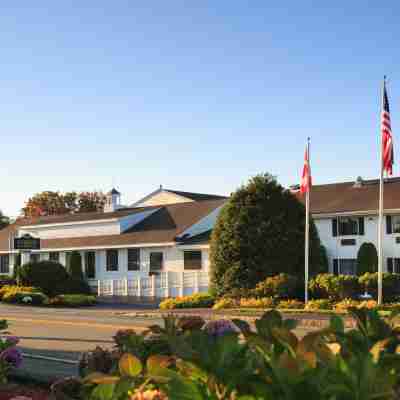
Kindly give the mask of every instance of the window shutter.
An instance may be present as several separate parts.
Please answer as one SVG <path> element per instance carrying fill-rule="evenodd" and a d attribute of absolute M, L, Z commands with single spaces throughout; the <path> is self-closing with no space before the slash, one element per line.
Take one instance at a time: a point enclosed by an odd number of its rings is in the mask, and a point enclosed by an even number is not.
<path fill-rule="evenodd" d="M 393 258 L 387 258 L 387 270 L 389 273 L 393 273 Z"/>
<path fill-rule="evenodd" d="M 392 234 L 392 217 L 389 215 L 387 215 L 386 218 L 386 233 L 388 234 Z"/>
<path fill-rule="evenodd" d="M 338 234 L 338 222 L 337 218 L 333 218 L 332 221 L 332 233 L 333 237 L 336 237 Z"/>
<path fill-rule="evenodd" d="M 364 221 L 364 217 L 359 217 L 359 235 L 363 235 L 365 234 Z"/>
<path fill-rule="evenodd" d="M 338 263 L 338 259 L 333 259 L 333 271 L 334 275 L 338 275 L 339 273 Z"/>

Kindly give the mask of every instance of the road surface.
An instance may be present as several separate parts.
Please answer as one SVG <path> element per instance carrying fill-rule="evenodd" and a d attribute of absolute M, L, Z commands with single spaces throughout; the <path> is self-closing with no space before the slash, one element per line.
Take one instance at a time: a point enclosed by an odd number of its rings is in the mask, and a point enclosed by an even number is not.
<path fill-rule="evenodd" d="M 140 331 L 150 324 L 162 322 L 159 318 L 150 319 L 128 318 L 120 316 L 127 308 L 107 306 L 81 309 L 61 309 L 39 308 L 23 306 L 11 306 L 0 304 L 0 319 L 8 319 L 10 333 L 20 338 L 19 346 L 26 355 L 22 369 L 27 373 L 31 373 L 40 380 L 51 375 L 53 379 L 77 374 L 77 363 L 81 353 L 99 346 L 109 348 L 113 346 L 112 337 L 118 329 L 135 329 Z"/>

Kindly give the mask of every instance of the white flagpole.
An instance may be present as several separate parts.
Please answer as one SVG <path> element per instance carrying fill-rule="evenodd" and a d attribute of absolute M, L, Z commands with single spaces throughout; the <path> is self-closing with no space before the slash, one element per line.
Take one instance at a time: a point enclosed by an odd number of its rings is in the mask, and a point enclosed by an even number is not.
<path fill-rule="evenodd" d="M 310 191 L 311 189 L 309 176 L 311 172 L 310 169 L 310 138 L 307 139 L 307 147 L 308 169 L 308 174 L 307 178 L 308 180 L 307 184 L 306 201 L 306 209 L 305 232 L 305 303 L 309 302 L 308 301 L 308 292 L 309 270 L 309 223 L 310 201 Z"/>
<path fill-rule="evenodd" d="M 384 179 L 383 156 L 383 136 L 381 131 L 380 134 L 381 138 L 380 143 L 381 152 L 380 150 L 380 174 L 379 197 L 379 208 L 378 231 L 378 304 L 382 304 L 382 283 L 383 261 L 383 216 L 384 204 L 383 206 L 384 198 Z M 385 83 L 385 76 L 384 79 L 382 93 L 382 102 L 381 117 L 382 119 L 383 103 L 383 95 Z"/>

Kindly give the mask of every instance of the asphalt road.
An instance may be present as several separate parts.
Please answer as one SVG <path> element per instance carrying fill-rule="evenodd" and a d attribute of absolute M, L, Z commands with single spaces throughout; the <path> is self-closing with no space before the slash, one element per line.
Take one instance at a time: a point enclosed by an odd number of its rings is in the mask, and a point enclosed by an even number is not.
<path fill-rule="evenodd" d="M 77 374 L 77 363 L 82 352 L 91 350 L 98 346 L 105 348 L 110 348 L 114 345 L 112 338 L 118 329 L 134 329 L 140 331 L 152 324 L 163 324 L 158 314 L 151 318 L 135 317 L 131 312 L 144 310 L 140 306 L 120 305 L 106 305 L 89 308 L 71 309 L 55 309 L 8 305 L 0 304 L 0 319 L 8 320 L 10 334 L 20 337 L 19 346 L 25 355 L 21 373 L 42 380 L 52 380 Z M 302 336 L 310 329 L 296 329 L 297 335 Z"/>
<path fill-rule="evenodd" d="M 20 338 L 19 346 L 25 354 L 22 371 L 27 374 L 42 379 L 50 376 L 54 379 L 77 374 L 77 362 L 82 352 L 93 349 L 98 345 L 110 349 L 113 345 L 112 337 L 118 329 L 131 329 L 142 330 L 150 324 L 162 322 L 157 317 L 151 320 L 142 318 L 126 318 L 120 315 L 130 309 L 126 307 L 107 306 L 83 309 L 52 309 L 21 306 L 11 306 L 0 304 L 0 319 L 7 319 L 9 323 L 9 332 Z"/>

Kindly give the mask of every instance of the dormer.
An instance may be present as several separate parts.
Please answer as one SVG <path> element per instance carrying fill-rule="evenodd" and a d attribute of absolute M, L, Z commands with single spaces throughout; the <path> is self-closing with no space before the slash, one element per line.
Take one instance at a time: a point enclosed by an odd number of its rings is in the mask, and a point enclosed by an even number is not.
<path fill-rule="evenodd" d="M 117 210 L 122 207 L 121 204 L 121 194 L 114 187 L 111 191 L 106 194 L 106 200 L 104 208 L 104 212 L 113 212 Z"/>

